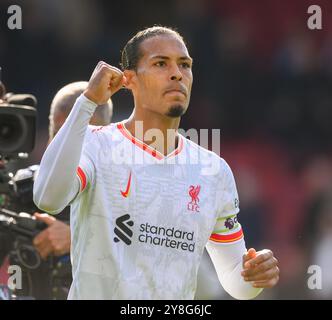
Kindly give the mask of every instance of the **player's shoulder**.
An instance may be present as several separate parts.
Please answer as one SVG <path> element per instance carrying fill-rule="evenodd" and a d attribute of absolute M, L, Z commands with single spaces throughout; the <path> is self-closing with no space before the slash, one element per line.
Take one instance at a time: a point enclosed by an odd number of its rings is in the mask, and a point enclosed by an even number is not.
<path fill-rule="evenodd" d="M 90 134 L 94 134 L 96 135 L 101 133 L 104 134 L 108 134 L 113 131 L 114 131 L 115 123 L 110 123 L 110 124 L 102 126 L 91 125 L 88 125 L 88 131 Z"/>
<path fill-rule="evenodd" d="M 85 136 L 84 141 L 86 147 L 94 149 L 111 147 L 115 138 L 115 141 L 117 136 L 116 123 L 111 123 L 108 125 L 102 126 L 88 125 Z"/>
<path fill-rule="evenodd" d="M 185 141 L 185 143 L 187 147 L 187 154 L 188 152 L 190 157 L 198 157 L 200 158 L 200 162 L 204 163 L 209 164 L 212 162 L 216 164 L 221 168 L 220 172 L 223 173 L 227 172 L 231 172 L 231 169 L 226 160 L 214 151 L 208 150 L 208 149 L 189 139 L 183 136 L 182 137 Z"/>
<path fill-rule="evenodd" d="M 117 133 L 116 126 L 117 128 L 117 123 L 112 123 L 103 126 L 89 125 L 88 124 L 87 135 L 88 136 L 93 139 L 93 138 L 98 139 L 101 137 L 106 137 L 111 138 L 109 137 L 114 137 Z"/>

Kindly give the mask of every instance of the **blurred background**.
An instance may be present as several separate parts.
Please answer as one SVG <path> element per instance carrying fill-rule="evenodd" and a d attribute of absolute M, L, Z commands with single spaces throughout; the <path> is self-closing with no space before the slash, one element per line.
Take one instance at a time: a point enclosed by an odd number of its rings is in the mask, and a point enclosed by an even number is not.
<path fill-rule="evenodd" d="M 7 26 L 9 1 L 0 0 L 0 64 L 3 70 L 2 80 L 9 91 L 34 94 L 38 100 L 38 131 L 35 149 L 28 160 L 17 165 L 21 167 L 39 163 L 48 139 L 48 114 L 52 98 L 61 87 L 70 82 L 88 79 L 98 61 L 102 60 L 119 67 L 121 50 L 132 35 L 144 27 L 159 24 L 176 28 L 184 37 L 194 61 L 193 69 L 194 79 L 190 108 L 181 122 L 182 129 L 221 128 L 221 155 L 231 166 L 237 183 L 240 199 L 239 219 L 245 231 L 247 247 L 266 248 L 273 250 L 280 263 L 281 277 L 277 287 L 262 294 L 259 299 L 332 299 L 332 293 L 332 143 L 332 2 L 327 0 L 297 0 L 287 1 L 264 0 L 170 0 L 166 1 L 46 0 L 15 1 L 23 10 L 23 30 L 9 30 Z M 229 299 L 219 284 L 209 259 L 205 255 L 199 274 L 197 299 Z M 130 93 L 121 91 L 112 98 L 114 105 L 114 123 L 130 115 L 133 105 Z M 310 30 L 307 25 L 308 6 L 318 4 L 322 10 L 322 30 Z M 311 265 L 319 265 L 322 271 L 322 290 L 309 290 L 307 283 L 310 276 L 307 269 Z"/>

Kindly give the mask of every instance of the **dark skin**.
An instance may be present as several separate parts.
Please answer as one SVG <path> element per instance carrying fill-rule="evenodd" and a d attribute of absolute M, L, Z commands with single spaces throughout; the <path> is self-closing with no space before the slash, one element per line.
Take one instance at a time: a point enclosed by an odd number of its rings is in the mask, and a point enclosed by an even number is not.
<path fill-rule="evenodd" d="M 136 70 L 128 70 L 122 71 L 104 62 L 99 62 L 90 79 L 88 87 L 84 93 L 87 98 L 99 105 L 104 103 L 114 94 L 124 86 L 131 90 L 133 94 L 135 107 L 131 116 L 125 124 L 126 128 L 135 136 L 135 121 L 144 121 L 143 134 L 149 129 L 158 128 L 167 139 L 161 144 L 155 143 L 154 147 L 160 152 L 166 155 L 173 151 L 177 144 L 177 132 L 180 122 L 180 117 L 188 108 L 193 79 L 192 70 L 192 60 L 184 43 L 178 36 L 172 34 L 154 36 L 143 41 L 140 46 L 142 56 L 139 61 Z M 243 256 L 243 270 L 241 274 L 246 282 L 250 282 L 255 288 L 272 288 L 279 280 L 279 273 L 278 262 L 271 250 L 266 249 L 259 251 L 250 248 Z M 181 115 L 175 117 L 168 114 L 175 107 L 181 110 Z M 167 129 L 173 129 L 173 134 L 167 136 Z M 151 141 L 145 141 L 148 145 Z"/>
<path fill-rule="evenodd" d="M 273 255 L 273 251 L 266 249 L 256 252 L 256 249 L 250 248 L 243 258 L 243 267 L 244 269 L 241 274 L 246 282 L 251 282 L 254 287 L 261 288 L 270 288 L 276 285 L 279 280 L 279 274 L 278 261 Z"/>
<path fill-rule="evenodd" d="M 135 129 L 135 121 L 144 121 L 144 132 L 153 128 L 158 128 L 166 138 L 167 134 L 167 129 L 174 129 L 173 134 L 168 137 L 169 141 L 164 140 L 164 145 L 155 144 L 154 147 L 165 155 L 169 154 L 176 146 L 177 132 L 180 122 L 180 117 L 171 117 L 168 115 L 171 109 L 175 107 L 182 109 L 182 115 L 187 109 L 189 104 L 192 84 L 193 80 L 192 69 L 192 59 L 189 54 L 185 45 L 178 37 L 170 35 L 163 35 L 146 39 L 141 47 L 142 56 L 138 63 L 136 71 L 132 70 L 127 70 L 123 73 L 128 81 L 126 87 L 132 90 L 134 98 L 135 108 L 129 119 L 125 124 L 127 129 L 134 135 Z"/>
<path fill-rule="evenodd" d="M 177 132 L 180 122 L 180 117 L 171 117 L 167 115 L 173 107 L 181 108 L 183 114 L 188 109 L 193 78 L 192 71 L 192 59 L 189 55 L 188 51 L 182 40 L 173 35 L 154 36 L 154 37 L 144 40 L 142 48 L 142 56 L 137 65 L 137 70 L 128 70 L 122 71 L 101 61 L 97 66 L 91 78 L 85 94 L 89 99 L 99 104 L 105 103 L 110 97 L 124 86 L 132 91 L 134 98 L 135 107 L 133 113 L 125 124 L 126 128 L 134 135 L 135 131 L 135 121 L 144 121 L 144 133 L 149 130 L 156 128 L 160 130 L 165 138 L 167 135 L 167 129 L 171 129 L 168 134 L 168 139 L 161 142 L 157 140 L 154 144 L 155 149 L 166 155 L 173 151 L 177 145 Z M 148 145 L 152 141 L 145 141 Z M 97 87 L 98 80 L 100 85 Z"/>

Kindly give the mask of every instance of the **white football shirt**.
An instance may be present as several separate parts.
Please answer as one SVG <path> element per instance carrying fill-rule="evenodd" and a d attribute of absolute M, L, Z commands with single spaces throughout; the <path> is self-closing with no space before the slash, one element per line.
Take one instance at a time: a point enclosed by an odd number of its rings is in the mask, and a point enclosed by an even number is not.
<path fill-rule="evenodd" d="M 197 273 L 204 247 L 209 241 L 220 244 L 233 243 L 243 238 L 241 226 L 237 221 L 238 205 L 238 197 L 234 177 L 227 163 L 214 153 L 209 151 L 180 135 L 177 149 L 166 157 L 149 146 L 131 135 L 122 122 L 103 127 L 89 126 L 85 139 L 77 176 L 80 182 L 80 191 L 71 204 L 71 221 L 73 281 L 68 299 L 193 299 L 195 294 Z"/>

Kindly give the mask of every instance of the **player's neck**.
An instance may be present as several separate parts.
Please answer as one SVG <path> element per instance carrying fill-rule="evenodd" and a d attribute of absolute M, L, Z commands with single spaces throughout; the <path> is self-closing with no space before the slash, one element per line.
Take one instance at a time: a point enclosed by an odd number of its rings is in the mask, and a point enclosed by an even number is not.
<path fill-rule="evenodd" d="M 178 135 L 177 131 L 180 123 L 180 117 L 176 118 L 172 118 L 165 116 L 159 114 L 148 110 L 144 110 L 135 108 L 128 120 L 124 123 L 126 128 L 133 136 L 147 144 L 153 147 L 158 151 L 165 155 L 169 154 L 177 148 L 178 142 Z M 156 131 L 152 131 L 156 129 Z"/>

